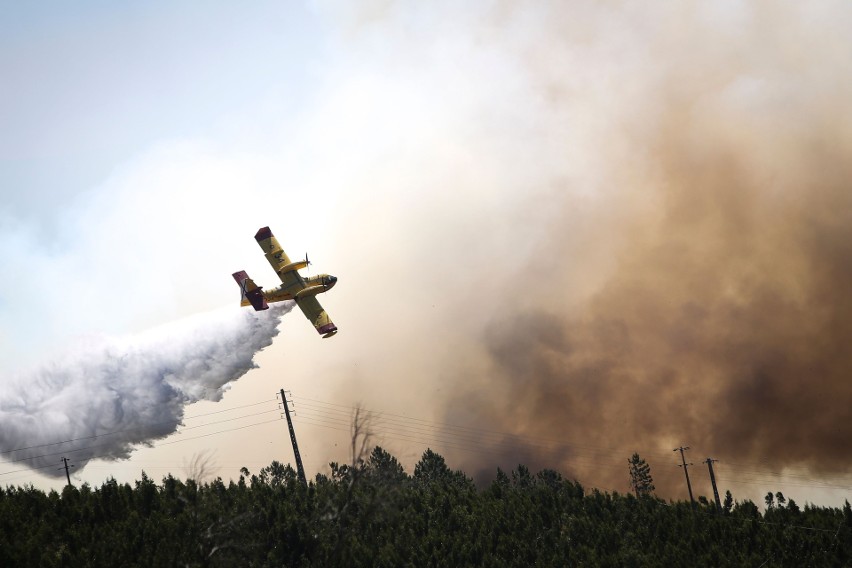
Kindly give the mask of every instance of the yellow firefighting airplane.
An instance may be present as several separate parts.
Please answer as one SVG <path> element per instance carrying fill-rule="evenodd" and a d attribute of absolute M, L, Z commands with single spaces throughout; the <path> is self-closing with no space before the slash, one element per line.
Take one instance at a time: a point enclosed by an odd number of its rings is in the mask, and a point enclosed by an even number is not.
<path fill-rule="evenodd" d="M 337 333 L 337 328 L 316 298 L 317 294 L 328 291 L 336 284 L 337 278 L 327 274 L 304 277 L 298 273 L 299 269 L 305 268 L 309 263 L 307 258 L 303 261 L 291 262 L 268 227 L 262 227 L 254 237 L 264 252 L 267 259 L 282 281 L 281 286 L 270 291 L 264 291 L 250 279 L 245 271 L 233 272 L 233 277 L 240 287 L 242 292 L 241 307 L 250 305 L 257 311 L 268 309 L 268 303 L 294 299 L 306 317 L 323 337 L 327 338 Z"/>

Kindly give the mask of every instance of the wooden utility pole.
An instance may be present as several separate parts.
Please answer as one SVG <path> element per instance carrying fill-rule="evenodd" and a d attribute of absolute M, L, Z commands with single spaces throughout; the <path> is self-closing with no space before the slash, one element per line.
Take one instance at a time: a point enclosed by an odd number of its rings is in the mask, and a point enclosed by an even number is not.
<path fill-rule="evenodd" d="M 688 466 L 694 464 L 690 463 L 688 464 L 685 462 L 684 451 L 689 449 L 689 447 L 684 447 L 682 446 L 673 450 L 674 451 L 680 451 L 681 456 L 682 460 L 682 466 L 680 463 L 677 467 L 683 467 L 686 479 L 689 495 L 692 507 L 695 508 L 695 503 L 692 492 L 690 480 L 688 474 Z"/>
<path fill-rule="evenodd" d="M 281 389 L 280 392 L 282 401 L 284 408 L 290 436 L 296 461 L 298 477 L 303 484 L 307 485 L 306 478 L 297 442 L 296 437 L 291 418 L 289 408 L 289 402 L 286 398 L 284 389 Z"/>
<path fill-rule="evenodd" d="M 721 514 L 722 509 L 719 495 L 716 482 L 713 468 L 712 463 L 718 461 L 708 457 L 705 461 L 708 465 L 710 477 L 714 494 L 715 501 L 717 514 Z"/>
<path fill-rule="evenodd" d="M 67 482 L 68 486 L 72 486 L 70 478 L 69 467 L 67 458 L 63 457 L 64 458 L 61 458 L 64 464 L 65 473 L 66 473 Z"/>

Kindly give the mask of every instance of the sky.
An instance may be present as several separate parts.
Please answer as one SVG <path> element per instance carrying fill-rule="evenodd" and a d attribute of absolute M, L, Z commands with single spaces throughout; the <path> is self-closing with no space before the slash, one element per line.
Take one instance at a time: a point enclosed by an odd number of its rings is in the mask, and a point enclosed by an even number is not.
<path fill-rule="evenodd" d="M 848 338 L 852 330 L 849 163 L 852 146 L 849 8 L 844 2 L 686 2 L 678 4 L 617 1 L 427 3 L 373 0 L 260 3 L 237 7 L 221 2 L 9 4 L 0 28 L 0 263 L 0 420 L 7 426 L 0 482 L 60 488 L 60 444 L 19 462 L 21 448 L 136 429 L 112 446 L 79 453 L 72 482 L 190 474 L 200 461 L 225 480 L 293 456 L 275 393 L 290 390 L 301 453 L 310 476 L 348 458 L 349 418 L 356 405 L 372 411 L 372 438 L 411 467 L 429 446 L 480 481 L 519 464 L 556 469 L 590 487 L 627 491 L 627 459 L 635 451 L 648 459 L 661 497 L 686 498 L 676 447 L 687 444 L 695 493 L 712 496 L 704 460 L 713 457 L 721 491 L 760 502 L 768 490 L 799 500 L 838 505 L 852 493 Z M 321 300 L 341 332 L 322 341 L 297 311 L 261 318 L 240 313 L 232 272 L 242 269 L 268 288 L 276 281 L 252 235 L 268 225 L 293 260 L 309 253 L 312 273 L 329 272 L 340 280 Z M 193 374 L 206 361 L 222 375 Z"/>

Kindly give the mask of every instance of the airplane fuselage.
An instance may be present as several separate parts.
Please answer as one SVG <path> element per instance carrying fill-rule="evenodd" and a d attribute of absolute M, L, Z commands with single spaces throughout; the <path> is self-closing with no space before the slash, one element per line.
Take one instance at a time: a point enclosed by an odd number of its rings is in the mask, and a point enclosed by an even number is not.
<path fill-rule="evenodd" d="M 328 291 L 336 284 L 337 278 L 327 274 L 321 274 L 313 276 L 303 277 L 296 272 L 297 279 L 295 278 L 290 282 L 284 283 L 278 287 L 270 290 L 263 290 L 263 297 L 270 303 L 294 299 L 298 301 L 299 297 L 305 297 L 305 295 L 314 295 Z"/>

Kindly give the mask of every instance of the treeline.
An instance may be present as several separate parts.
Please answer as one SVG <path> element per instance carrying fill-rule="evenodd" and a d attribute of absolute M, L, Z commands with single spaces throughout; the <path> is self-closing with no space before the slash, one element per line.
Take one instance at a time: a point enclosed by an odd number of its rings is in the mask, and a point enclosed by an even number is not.
<path fill-rule="evenodd" d="M 238 481 L 198 483 L 166 476 L 159 485 L 144 474 L 132 485 L 109 480 L 96 489 L 86 485 L 46 493 L 31 486 L 0 489 L 0 566 L 619 566 L 852 566 L 852 511 L 848 501 L 842 509 L 774 503 L 763 515 L 752 501 L 728 503 L 720 515 L 706 502 L 693 509 L 688 502 L 665 502 L 652 496 L 589 491 L 549 469 L 534 474 L 522 465 L 508 474 L 498 470 L 495 481 L 479 489 L 463 472 L 450 470 L 441 456 L 428 450 L 409 476 L 392 455 L 376 447 L 369 456 L 350 465 L 331 464 L 331 476 L 319 475 L 304 487 L 291 467 L 275 462 L 254 475 L 244 469 Z"/>

